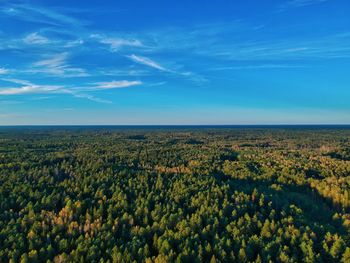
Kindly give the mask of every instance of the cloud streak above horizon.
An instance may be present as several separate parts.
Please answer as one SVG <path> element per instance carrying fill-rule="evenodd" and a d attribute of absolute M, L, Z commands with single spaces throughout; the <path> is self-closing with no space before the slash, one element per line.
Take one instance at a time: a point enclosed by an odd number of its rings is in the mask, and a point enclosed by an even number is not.
<path fill-rule="evenodd" d="M 105 82 L 100 82 L 96 83 L 96 88 L 99 89 L 114 89 L 130 87 L 140 85 L 143 83 L 140 81 L 132 81 L 122 80 L 118 81 L 114 80 L 113 81 Z"/>
<path fill-rule="evenodd" d="M 141 56 L 138 56 L 134 54 L 126 56 L 126 57 L 133 61 L 142 65 L 143 65 L 162 71 L 169 72 L 171 71 L 162 66 L 158 63 L 149 58 Z"/>
<path fill-rule="evenodd" d="M 107 89 L 115 89 L 124 88 L 141 85 L 143 83 L 140 81 L 131 81 L 123 80 L 117 81 L 115 80 L 107 82 L 102 82 L 96 83 L 91 86 L 85 86 L 70 88 L 60 85 L 44 85 L 34 84 L 30 81 L 18 79 L 11 79 L 3 78 L 2 81 L 21 85 L 18 87 L 0 87 L 0 96 L 13 95 L 38 94 L 46 94 L 50 93 L 59 94 L 66 94 L 71 95 L 77 98 L 84 98 L 92 101 L 106 103 L 111 103 L 111 101 L 98 98 L 90 94 L 85 93 L 85 92 L 102 90 Z"/>

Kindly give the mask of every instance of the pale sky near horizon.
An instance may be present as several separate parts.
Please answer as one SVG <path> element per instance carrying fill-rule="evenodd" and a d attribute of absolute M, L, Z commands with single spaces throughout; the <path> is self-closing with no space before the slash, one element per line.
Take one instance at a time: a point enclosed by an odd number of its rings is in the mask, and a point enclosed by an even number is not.
<path fill-rule="evenodd" d="M 270 124 L 350 124 L 350 2 L 345 0 L 322 0 L 178 1 L 8 1 L 0 0 L 0 125 L 29 124 Z"/>

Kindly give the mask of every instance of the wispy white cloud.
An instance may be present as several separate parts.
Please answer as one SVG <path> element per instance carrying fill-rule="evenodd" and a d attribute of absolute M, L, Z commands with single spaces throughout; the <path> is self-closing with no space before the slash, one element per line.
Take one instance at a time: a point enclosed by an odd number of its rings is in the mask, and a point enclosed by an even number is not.
<path fill-rule="evenodd" d="M 346 34 L 333 34 L 315 38 L 311 37 L 299 38 L 280 38 L 273 41 L 265 40 L 243 41 L 235 43 L 225 43 L 215 44 L 202 49 L 195 50 L 194 53 L 201 56 L 207 56 L 216 57 L 224 60 L 247 61 L 259 61 L 266 60 L 279 61 L 287 59 L 291 60 L 308 59 L 321 59 L 344 58 L 350 58 L 350 36 Z"/>
<path fill-rule="evenodd" d="M 0 34 L 0 50 L 13 51 L 18 51 L 36 53 L 40 52 L 44 54 L 52 52 L 59 52 L 63 53 L 68 48 L 72 51 L 76 51 L 78 50 L 73 48 L 81 46 L 85 43 L 83 37 L 77 36 L 73 34 L 65 34 L 64 32 L 52 30 L 52 31 L 46 28 L 42 28 L 36 32 L 33 32 L 17 38 L 5 36 L 4 34 Z M 42 34 L 44 32 L 49 32 L 49 34 Z M 48 35 L 51 37 L 46 37 Z"/>
<path fill-rule="evenodd" d="M 2 67 L 0 67 L 0 75 L 9 73 L 10 70 Z"/>
<path fill-rule="evenodd" d="M 246 65 L 232 66 L 228 66 L 209 68 L 206 70 L 211 71 L 217 71 L 232 70 L 259 69 L 288 69 L 299 68 L 303 68 L 307 67 L 306 65 L 280 64 L 262 64 L 258 65 Z"/>
<path fill-rule="evenodd" d="M 163 81 L 162 82 L 158 82 L 152 83 L 147 84 L 147 86 L 151 87 L 162 86 L 166 84 L 168 82 Z"/>
<path fill-rule="evenodd" d="M 104 82 L 100 82 L 96 83 L 96 88 L 101 89 L 112 89 L 123 88 L 140 85 L 143 83 L 140 81 L 133 81 L 123 80 L 119 81 L 113 80 L 114 81 Z"/>
<path fill-rule="evenodd" d="M 84 40 L 80 39 L 76 39 L 76 40 L 67 41 L 63 46 L 65 48 L 70 48 L 83 45 L 84 44 Z"/>
<path fill-rule="evenodd" d="M 142 43 L 138 40 L 117 39 L 114 38 L 109 38 L 101 40 L 101 43 L 105 44 L 109 44 L 111 48 L 111 50 L 116 51 L 120 49 L 121 47 L 125 46 L 134 47 L 138 47 L 142 46 Z"/>
<path fill-rule="evenodd" d="M 68 56 L 68 54 L 69 53 L 66 52 L 58 54 L 46 59 L 38 61 L 39 62 L 34 63 L 34 66 L 42 66 L 46 67 L 53 68 L 61 67 L 65 62 Z"/>
<path fill-rule="evenodd" d="M 25 94 L 42 93 L 46 93 L 51 92 L 58 91 L 61 89 L 63 92 L 63 88 L 61 86 L 49 85 L 36 85 L 31 83 L 25 82 L 22 83 L 26 85 L 24 85 L 20 87 L 13 87 L 2 89 L 0 89 L 0 95 L 18 95 Z"/>
<path fill-rule="evenodd" d="M 349 32 L 337 32 L 321 35 L 317 32 L 313 33 L 298 35 L 300 34 L 279 34 L 289 29 L 288 27 L 267 25 L 260 27 L 243 21 L 237 22 L 231 23 L 219 23 L 209 24 L 184 28 L 164 28 L 150 32 L 146 32 L 142 39 L 153 39 L 154 50 L 150 50 L 147 54 L 154 52 L 158 54 L 182 54 L 183 56 L 175 57 L 172 61 L 177 62 L 181 59 L 189 59 L 193 58 L 208 59 L 212 58 L 219 59 L 223 61 L 232 60 L 246 60 L 259 61 L 263 60 L 302 59 L 315 59 L 346 58 L 350 58 L 350 37 Z M 271 28 L 276 28 L 276 32 L 280 32 L 272 37 L 268 37 Z M 255 32 L 259 29 L 259 33 Z"/>
<path fill-rule="evenodd" d="M 111 51 L 115 52 L 118 51 L 124 47 L 142 47 L 143 45 L 141 41 L 136 39 L 119 38 L 115 37 L 107 37 L 97 34 L 94 34 L 90 35 L 91 38 L 96 39 L 101 43 L 109 46 Z"/>
<path fill-rule="evenodd" d="M 22 40 L 27 44 L 34 45 L 42 45 L 50 43 L 50 40 L 47 38 L 41 35 L 38 32 L 34 32 L 29 34 Z"/>
<path fill-rule="evenodd" d="M 205 78 L 193 72 L 187 71 L 183 71 L 181 67 L 174 70 L 172 69 L 166 68 L 153 60 L 147 57 L 140 56 L 133 54 L 126 56 L 126 57 L 135 62 L 139 64 L 144 65 L 148 67 L 156 69 L 160 71 L 169 73 L 180 76 L 183 76 L 195 82 L 199 83 L 207 81 Z"/>
<path fill-rule="evenodd" d="M 27 21 L 58 26 L 66 26 L 68 25 L 72 27 L 77 27 L 82 25 L 83 23 L 79 20 L 72 17 L 53 10 L 37 6 L 26 4 L 9 4 L 0 8 L 0 12 L 4 14 L 15 18 L 19 20 Z"/>
<path fill-rule="evenodd" d="M 138 76 L 136 77 L 145 76 L 149 76 L 151 73 L 147 70 L 142 70 L 130 68 L 131 69 L 102 69 L 98 71 L 98 75 L 99 74 L 106 76 L 134 76 L 132 77 Z"/>
<path fill-rule="evenodd" d="M 287 1 L 286 1 L 281 4 L 280 5 L 278 9 L 280 11 L 285 11 L 289 9 L 303 7 L 307 6 L 321 3 L 329 1 L 330 0 L 289 0 Z"/>
<path fill-rule="evenodd" d="M 44 73 L 65 77 L 81 77 L 88 76 L 87 72 L 84 69 L 70 66 L 67 62 L 69 55 L 67 52 L 63 52 L 38 61 L 33 64 L 33 68 L 27 71 L 27 72 L 32 73 Z"/>
<path fill-rule="evenodd" d="M 30 81 L 17 79 L 1 79 L 3 80 L 12 83 L 21 85 L 18 87 L 14 87 L 0 88 L 0 96 L 18 95 L 33 94 L 67 94 L 78 98 L 82 98 L 97 102 L 104 103 L 112 103 L 109 101 L 101 99 L 89 94 L 82 93 L 80 89 L 73 90 L 60 85 L 42 85 L 31 83 Z"/>
<path fill-rule="evenodd" d="M 157 69 L 161 71 L 170 72 L 172 71 L 168 69 L 167 69 L 158 63 L 154 61 L 149 58 L 141 56 L 138 56 L 133 54 L 126 56 L 126 57 L 137 63 L 148 66 L 149 67 Z"/>
<path fill-rule="evenodd" d="M 0 88 L 0 96 L 11 95 L 37 94 L 67 94 L 79 98 L 87 99 L 93 101 L 101 103 L 112 103 L 111 101 L 98 98 L 92 95 L 87 93 L 88 92 L 101 90 L 108 89 L 113 89 L 124 88 L 144 84 L 140 81 L 133 81 L 123 80 L 117 81 L 115 80 L 107 82 L 98 82 L 93 84 L 93 86 L 85 86 L 69 88 L 61 85 L 47 85 L 35 84 L 31 82 L 26 80 L 16 79 L 10 79 L 4 78 L 1 80 L 15 84 L 20 85 L 19 87 L 10 87 Z M 41 97 L 41 99 L 44 98 L 46 99 L 48 97 Z"/>
<path fill-rule="evenodd" d="M 29 81 L 20 79 L 10 78 L 2 78 L 2 80 L 8 82 L 18 84 L 28 86 L 33 84 Z"/>
<path fill-rule="evenodd" d="M 105 99 L 98 98 L 92 95 L 83 93 L 78 93 L 74 91 L 70 90 L 69 91 L 68 93 L 74 96 L 75 97 L 79 98 L 88 99 L 88 100 L 100 103 L 104 103 L 111 104 L 112 102 L 108 100 L 103 100 Z"/>

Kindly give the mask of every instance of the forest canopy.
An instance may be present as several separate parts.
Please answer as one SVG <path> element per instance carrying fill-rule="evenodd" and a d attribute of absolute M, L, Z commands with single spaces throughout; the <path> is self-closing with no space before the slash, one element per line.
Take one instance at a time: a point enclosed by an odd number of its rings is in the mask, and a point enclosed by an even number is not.
<path fill-rule="evenodd" d="M 300 128 L 131 128 L 50 128 L 0 128 L 0 262 L 350 262 L 350 129 L 322 128 L 318 129 Z"/>

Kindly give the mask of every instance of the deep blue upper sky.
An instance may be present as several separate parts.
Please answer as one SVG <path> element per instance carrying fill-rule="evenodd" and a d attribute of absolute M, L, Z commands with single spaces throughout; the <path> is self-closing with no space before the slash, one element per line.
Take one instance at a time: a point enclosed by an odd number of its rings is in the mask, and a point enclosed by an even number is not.
<path fill-rule="evenodd" d="M 0 124 L 6 125 L 15 124 L 263 124 L 350 123 L 350 2 L 346 0 L 299 0 L 183 1 L 129 1 L 0 1 Z"/>

